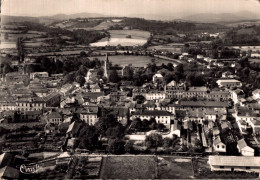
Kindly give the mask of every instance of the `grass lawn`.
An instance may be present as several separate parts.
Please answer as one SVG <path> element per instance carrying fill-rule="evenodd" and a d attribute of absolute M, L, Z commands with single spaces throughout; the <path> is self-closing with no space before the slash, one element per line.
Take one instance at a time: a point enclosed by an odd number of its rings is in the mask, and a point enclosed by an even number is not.
<path fill-rule="evenodd" d="M 113 65 L 117 64 L 120 65 L 127 65 L 131 64 L 135 67 L 143 67 L 147 65 L 149 63 L 151 63 L 151 59 L 155 59 L 155 63 L 158 65 L 161 65 L 163 62 L 166 66 L 170 61 L 168 61 L 154 57 L 144 56 L 129 56 L 119 55 L 117 56 L 109 56 L 109 61 L 112 62 Z M 98 58 L 100 60 L 104 61 L 106 57 L 107 56 L 98 56 L 94 57 L 89 57 L 89 59 Z M 173 63 L 175 62 L 170 62 Z"/>
<path fill-rule="evenodd" d="M 128 35 L 132 35 L 130 36 L 134 39 L 148 39 L 150 36 L 150 32 L 146 31 L 138 30 L 110 30 L 109 32 L 111 36 L 111 38 L 123 38 L 127 36 Z"/>
<path fill-rule="evenodd" d="M 101 167 L 100 178 L 103 179 L 153 179 L 157 178 L 157 164 L 156 159 L 158 159 L 154 156 L 110 156 L 106 157 L 103 157 L 102 168 Z"/>
<path fill-rule="evenodd" d="M 158 163 L 159 177 L 157 178 L 164 179 L 188 179 L 193 178 L 193 174 L 192 163 L 190 158 L 180 157 L 179 157 L 162 156 L 158 157 Z"/>

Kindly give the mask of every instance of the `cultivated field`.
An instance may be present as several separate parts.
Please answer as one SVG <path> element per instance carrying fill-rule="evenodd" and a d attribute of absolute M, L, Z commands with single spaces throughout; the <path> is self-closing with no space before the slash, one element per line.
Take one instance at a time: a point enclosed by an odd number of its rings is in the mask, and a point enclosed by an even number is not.
<path fill-rule="evenodd" d="M 161 65 L 162 63 L 167 64 L 171 61 L 168 61 L 161 59 L 153 57 L 145 56 L 129 56 L 119 55 L 117 56 L 109 56 L 109 61 L 112 62 L 113 65 L 117 64 L 122 66 L 131 64 L 135 67 L 143 67 L 147 65 L 149 63 L 151 63 L 151 59 L 155 59 L 155 63 L 158 65 Z M 107 56 L 97 56 L 95 57 L 89 57 L 91 60 L 95 58 L 99 58 L 97 59 L 104 61 L 106 57 Z M 174 64 L 174 62 L 170 62 L 172 63 Z"/>
<path fill-rule="evenodd" d="M 110 30 L 109 32 L 112 38 L 123 38 L 127 36 L 128 35 L 132 35 L 130 36 L 134 39 L 148 39 L 150 36 L 150 32 L 146 31 L 138 30 Z"/>
<path fill-rule="evenodd" d="M 156 156 L 109 156 L 107 157 L 103 157 L 103 161 L 101 170 L 100 174 L 100 178 L 103 179 L 153 179 L 157 178 L 157 160 Z"/>
<path fill-rule="evenodd" d="M 95 43 L 92 43 L 89 45 L 94 46 L 107 46 L 105 45 L 115 46 L 119 45 L 119 44 L 123 46 L 128 46 L 143 45 L 148 41 L 146 40 L 150 37 L 150 33 L 148 31 L 136 30 L 110 30 L 109 32 L 111 37 L 110 37 L 109 41 L 108 38 L 104 38 Z M 127 36 L 131 36 L 131 38 L 127 38 Z"/>
<path fill-rule="evenodd" d="M 151 46 L 147 49 L 150 50 L 154 50 L 154 49 L 158 51 L 158 50 L 161 51 L 166 51 L 174 53 L 181 53 L 181 49 L 183 48 L 177 46 L 163 45 L 160 45 L 156 46 Z"/>

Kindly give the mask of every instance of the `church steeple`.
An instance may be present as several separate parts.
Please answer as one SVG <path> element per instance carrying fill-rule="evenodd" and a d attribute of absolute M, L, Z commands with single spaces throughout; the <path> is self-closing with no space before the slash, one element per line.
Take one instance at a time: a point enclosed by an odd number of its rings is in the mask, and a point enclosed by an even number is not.
<path fill-rule="evenodd" d="M 109 63 L 108 54 L 106 54 L 106 59 L 104 63 L 104 75 L 107 79 L 108 78 L 108 74 L 107 70 L 108 72 Z"/>

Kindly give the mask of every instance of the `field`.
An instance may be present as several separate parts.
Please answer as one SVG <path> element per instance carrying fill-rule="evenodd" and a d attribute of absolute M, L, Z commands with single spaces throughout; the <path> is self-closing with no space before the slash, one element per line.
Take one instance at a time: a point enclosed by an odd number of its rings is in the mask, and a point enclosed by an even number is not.
<path fill-rule="evenodd" d="M 44 121 L 42 122 L 32 122 L 16 123 L 0 123 L 0 127 L 2 127 L 6 129 L 10 129 L 13 130 L 23 127 L 21 126 L 26 126 L 30 128 L 33 128 L 35 126 L 42 126 L 46 124 Z"/>
<path fill-rule="evenodd" d="M 151 46 L 147 49 L 149 50 L 153 50 L 153 49 L 161 51 L 167 51 L 175 53 L 181 53 L 182 52 L 181 49 L 183 48 L 175 46 L 174 48 L 174 46 L 166 45 L 160 45 L 156 46 Z"/>
<path fill-rule="evenodd" d="M 16 43 L 14 42 L 1 42 L 0 47 L 0 49 L 11 49 L 16 48 Z"/>
<path fill-rule="evenodd" d="M 48 44 L 41 42 L 29 41 L 25 41 L 23 44 L 25 48 L 28 47 L 35 47 L 48 46 Z"/>
<path fill-rule="evenodd" d="M 156 163 L 157 158 L 154 156 L 110 156 L 106 157 L 103 157 L 103 162 L 100 174 L 100 178 L 103 179 L 153 179 L 157 178 L 157 161 Z"/>
<path fill-rule="evenodd" d="M 162 63 L 167 64 L 170 62 L 165 60 L 153 57 L 145 56 L 129 56 L 119 55 L 117 56 L 109 56 L 109 61 L 112 62 L 113 65 L 117 64 L 122 66 L 131 64 L 135 67 L 143 67 L 147 65 L 149 63 L 151 63 L 151 59 L 155 59 L 155 63 L 158 65 L 161 65 Z M 89 57 L 91 60 L 95 58 L 99 58 L 97 59 L 104 61 L 106 57 L 107 56 L 97 56 L 95 57 Z M 171 62 L 171 63 L 175 64 L 172 62 Z"/>
<path fill-rule="evenodd" d="M 158 157 L 158 163 L 159 177 L 157 178 L 164 179 L 186 179 L 193 178 L 193 172 L 191 158 L 177 157 L 166 156 L 164 157 Z"/>
<path fill-rule="evenodd" d="M 252 63 L 260 63 L 260 59 L 255 58 L 257 59 L 249 58 L 249 62 Z"/>
<path fill-rule="evenodd" d="M 228 48 L 240 49 L 241 51 L 245 51 L 252 50 L 252 52 L 255 52 L 260 51 L 260 46 L 228 46 Z"/>
<path fill-rule="evenodd" d="M 119 45 L 119 44 L 123 46 L 128 46 L 143 45 L 148 41 L 146 40 L 150 37 L 150 33 L 146 31 L 136 30 L 110 30 L 109 32 L 111 37 L 110 37 L 109 41 L 108 38 L 104 38 L 99 41 L 95 43 L 92 43 L 89 45 L 94 46 L 104 46 L 108 45 L 115 46 Z M 127 36 L 131 36 L 131 38 L 127 38 Z"/>

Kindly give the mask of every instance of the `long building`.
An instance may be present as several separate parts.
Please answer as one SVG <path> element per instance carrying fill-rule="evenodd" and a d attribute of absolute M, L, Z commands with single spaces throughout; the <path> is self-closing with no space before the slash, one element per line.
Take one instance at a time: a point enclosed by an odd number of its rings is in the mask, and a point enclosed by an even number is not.
<path fill-rule="evenodd" d="M 212 172 L 213 171 L 237 171 L 252 172 L 256 172 L 260 173 L 260 157 L 253 157 L 235 156 L 209 156 L 209 164 Z"/>

